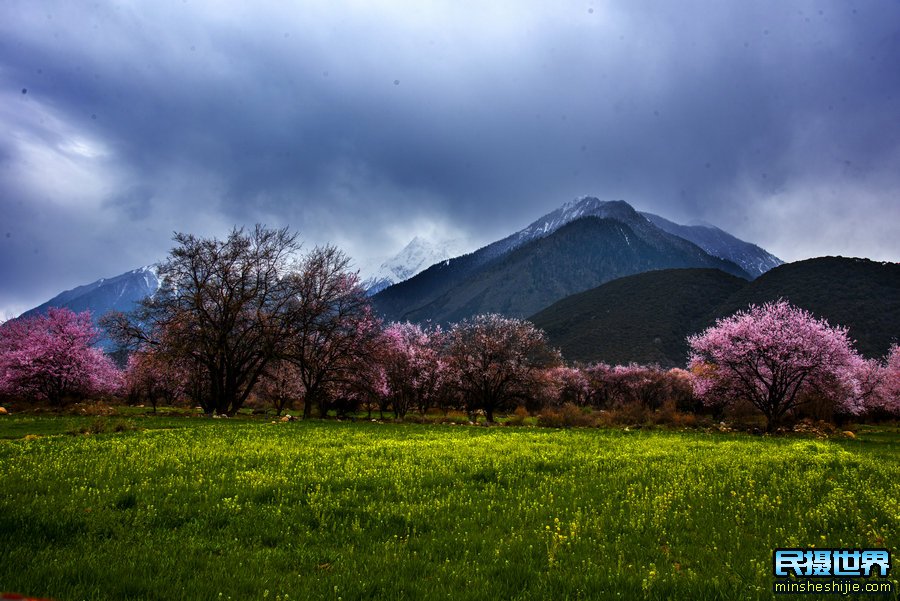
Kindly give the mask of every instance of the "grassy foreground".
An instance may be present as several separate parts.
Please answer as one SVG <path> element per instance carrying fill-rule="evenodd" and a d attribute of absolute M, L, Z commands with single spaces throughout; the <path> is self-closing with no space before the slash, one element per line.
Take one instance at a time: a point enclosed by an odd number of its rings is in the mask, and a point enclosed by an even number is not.
<path fill-rule="evenodd" d="M 56 418 L 6 417 L 0 424 L 0 543 L 0 589 L 60 599 L 466 599 L 772 599 L 772 549 L 779 546 L 883 547 L 892 551 L 894 587 L 900 574 L 900 433 L 877 430 L 856 440 L 776 439 L 700 433 L 432 426 L 321 422 L 272 424 L 258 421 L 187 419 L 133 420 L 147 429 L 92 435 L 62 434 Z"/>

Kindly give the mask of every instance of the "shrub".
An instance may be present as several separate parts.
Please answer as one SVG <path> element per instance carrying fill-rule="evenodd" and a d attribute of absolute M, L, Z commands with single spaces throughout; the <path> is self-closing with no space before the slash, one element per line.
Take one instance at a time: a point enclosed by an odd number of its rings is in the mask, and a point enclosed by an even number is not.
<path fill-rule="evenodd" d="M 538 417 L 538 425 L 545 427 L 567 428 L 576 427 L 591 427 L 596 424 L 590 409 L 584 411 L 573 403 L 565 403 L 560 409 L 546 409 L 541 412 Z"/>
<path fill-rule="evenodd" d="M 78 435 L 80 434 L 89 435 L 139 430 L 133 421 L 129 420 L 119 419 L 110 420 L 106 417 L 102 416 L 96 418 L 86 425 L 77 426 L 69 429 L 67 433 L 71 435 Z"/>
<path fill-rule="evenodd" d="M 510 426 L 520 426 L 524 425 L 526 417 L 529 417 L 529 413 L 527 409 L 522 406 L 518 406 L 513 414 L 509 417 L 505 423 Z"/>
<path fill-rule="evenodd" d="M 646 407 L 639 403 L 633 402 L 618 406 L 612 412 L 613 418 L 616 422 L 623 425 L 640 425 L 647 422 L 650 413 Z"/>

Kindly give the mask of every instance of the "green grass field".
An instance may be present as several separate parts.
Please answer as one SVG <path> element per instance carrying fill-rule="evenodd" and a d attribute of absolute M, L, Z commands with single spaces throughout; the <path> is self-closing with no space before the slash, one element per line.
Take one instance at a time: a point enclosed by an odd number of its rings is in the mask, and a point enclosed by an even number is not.
<path fill-rule="evenodd" d="M 66 601 L 84 599 L 411 599 L 771 599 L 773 547 L 885 547 L 892 552 L 895 588 L 900 570 L 900 431 L 883 428 L 861 433 L 858 439 L 769 438 L 696 432 L 498 428 L 431 425 L 320 422 L 271 424 L 266 421 L 189 418 L 133 418 L 126 424 L 140 429 L 89 435 L 65 434 L 90 427 L 90 419 L 6 416 L 0 422 L 0 589 Z"/>

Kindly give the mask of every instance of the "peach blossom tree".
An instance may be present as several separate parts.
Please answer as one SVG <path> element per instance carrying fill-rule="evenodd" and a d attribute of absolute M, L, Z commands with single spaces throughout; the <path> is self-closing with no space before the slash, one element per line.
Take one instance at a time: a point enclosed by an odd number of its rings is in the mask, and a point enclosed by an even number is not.
<path fill-rule="evenodd" d="M 699 334 L 688 338 L 691 350 L 690 367 L 694 375 L 695 392 L 709 405 L 735 403 L 742 399 L 748 401 L 766 416 L 768 432 L 774 431 L 788 414 L 806 402 L 815 393 L 832 394 L 836 410 L 859 414 L 858 395 L 853 392 L 854 368 L 860 359 L 851 345 L 846 328 L 832 326 L 802 309 L 781 300 L 759 306 L 752 306 L 729 317 L 718 320 L 714 326 Z"/>
<path fill-rule="evenodd" d="M 75 313 L 67 308 L 50 308 L 47 313 L 4 323 L 0 328 L 0 391 L 14 396 L 44 400 L 57 406 L 66 399 L 115 393 L 122 387 L 122 374 L 102 351 L 94 346 L 101 334 L 92 323 L 90 312 Z"/>

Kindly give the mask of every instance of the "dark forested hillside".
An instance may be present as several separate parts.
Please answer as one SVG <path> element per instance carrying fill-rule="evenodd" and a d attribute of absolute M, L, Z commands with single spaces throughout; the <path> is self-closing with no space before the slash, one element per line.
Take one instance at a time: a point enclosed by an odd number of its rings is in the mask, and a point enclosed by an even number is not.
<path fill-rule="evenodd" d="M 566 360 L 587 362 L 600 360 L 611 363 L 655 363 L 668 367 L 682 365 L 687 354 L 686 335 L 703 328 L 714 309 L 748 283 L 744 280 L 715 269 L 669 269 L 643 273 L 615 280 L 591 290 L 564 299 L 529 318 L 539 327 L 546 331 L 552 344 L 561 348 Z"/>
<path fill-rule="evenodd" d="M 743 288 L 716 309 L 716 316 L 727 315 L 752 303 L 758 304 L 779 298 L 783 298 L 827 320 L 833 325 L 842 325 L 849 328 L 850 337 L 856 341 L 857 350 L 868 356 L 884 356 L 891 344 L 900 340 L 900 264 L 878 262 L 865 259 L 837 257 L 822 257 L 782 265 L 766 273 Z"/>
<path fill-rule="evenodd" d="M 900 265 L 839 257 L 822 257 L 778 266 L 750 283 L 720 272 L 694 269 L 656 271 L 617 280 L 560 301 L 530 317 L 536 325 L 546 330 L 552 343 L 561 348 L 565 357 L 571 360 L 590 361 L 658 363 L 665 366 L 681 366 L 687 362 L 687 349 L 684 338 L 713 324 L 715 320 L 749 306 L 783 298 L 835 324 L 847 326 L 858 350 L 868 357 L 881 357 L 900 337 Z"/>

